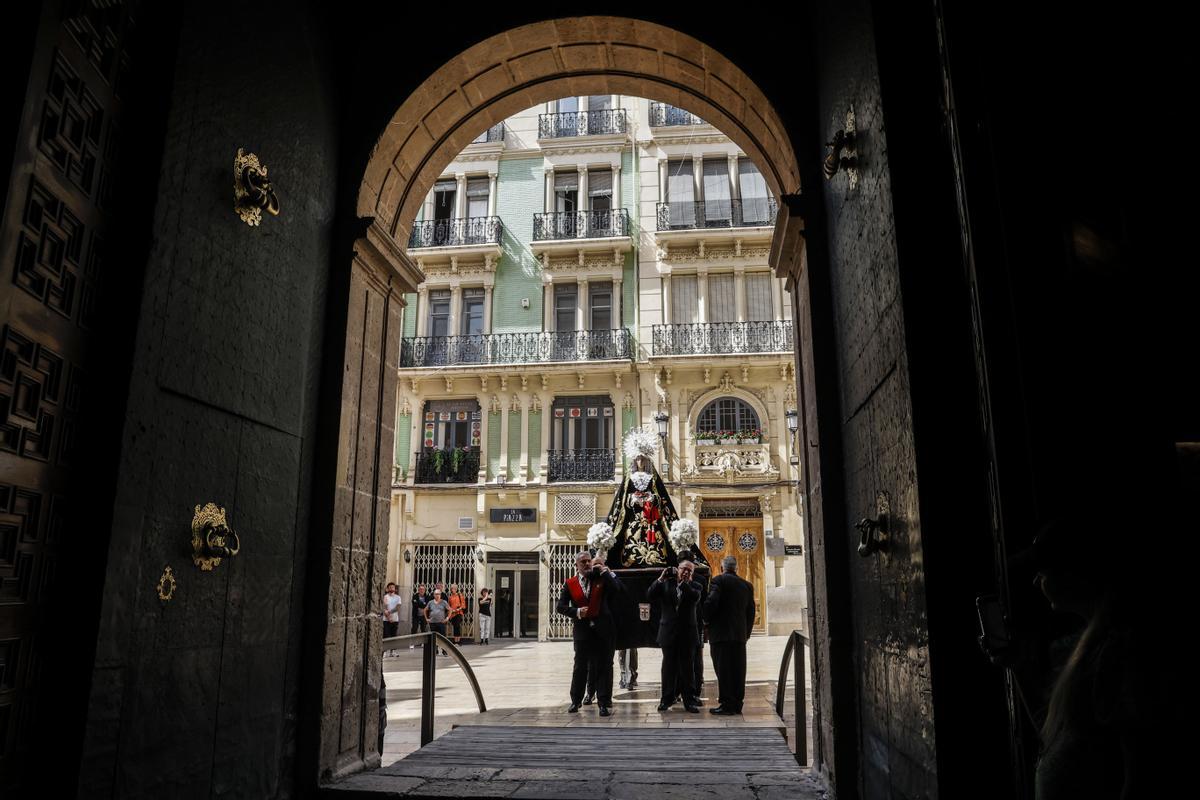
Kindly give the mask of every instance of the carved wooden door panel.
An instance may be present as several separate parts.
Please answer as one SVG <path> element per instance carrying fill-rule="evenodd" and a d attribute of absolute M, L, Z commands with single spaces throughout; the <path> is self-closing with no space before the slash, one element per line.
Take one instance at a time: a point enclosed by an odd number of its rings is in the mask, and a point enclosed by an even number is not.
<path fill-rule="evenodd" d="M 0 538 L 0 792 L 17 781 L 24 748 L 30 747 L 30 730 L 44 692 L 38 685 L 38 637 L 65 630 L 61 621 L 43 619 L 50 592 L 64 590 L 54 583 L 60 537 L 71 527 L 64 522 L 77 431 L 76 419 L 92 367 L 88 344 L 89 325 L 93 319 L 97 286 L 105 270 L 105 238 L 113 178 L 112 159 L 117 144 L 121 81 L 128 67 L 127 46 L 133 18 L 126 3 L 67 2 L 43 3 L 0 225 Z"/>
<path fill-rule="evenodd" d="M 759 631 L 765 630 L 765 598 L 763 522 L 761 518 L 742 519 L 700 519 L 700 547 L 715 574 L 719 574 L 721 561 L 725 556 L 732 555 L 738 560 L 738 575 L 751 582 L 754 588 L 755 608 L 754 630 Z"/>

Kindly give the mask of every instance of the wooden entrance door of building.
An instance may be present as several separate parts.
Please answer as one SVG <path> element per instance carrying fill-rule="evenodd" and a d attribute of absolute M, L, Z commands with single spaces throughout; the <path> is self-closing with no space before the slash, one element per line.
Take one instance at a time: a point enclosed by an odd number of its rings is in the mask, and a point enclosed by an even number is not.
<path fill-rule="evenodd" d="M 765 630 L 765 597 L 763 523 L 761 518 L 746 518 L 742 519 L 700 519 L 700 548 L 708 560 L 714 575 L 720 572 L 722 558 L 733 555 L 738 561 L 738 574 L 754 586 L 755 609 L 754 630 L 759 631 Z"/>

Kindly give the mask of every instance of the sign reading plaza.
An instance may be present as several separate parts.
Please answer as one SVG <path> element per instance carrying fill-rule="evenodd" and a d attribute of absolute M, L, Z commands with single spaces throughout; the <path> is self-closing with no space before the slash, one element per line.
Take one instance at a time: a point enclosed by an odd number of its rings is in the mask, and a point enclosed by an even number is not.
<path fill-rule="evenodd" d="M 492 508 L 490 511 L 490 522 L 495 523 L 529 523 L 536 522 L 536 508 Z"/>

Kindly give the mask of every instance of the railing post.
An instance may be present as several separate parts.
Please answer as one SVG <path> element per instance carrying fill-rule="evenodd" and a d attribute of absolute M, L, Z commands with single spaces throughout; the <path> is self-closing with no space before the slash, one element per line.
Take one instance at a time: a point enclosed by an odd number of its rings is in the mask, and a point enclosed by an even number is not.
<path fill-rule="evenodd" d="M 421 747 L 428 745 L 434 739 L 434 702 L 437 644 L 434 633 L 431 631 L 427 633 L 423 651 L 422 674 Z"/>
<path fill-rule="evenodd" d="M 794 706 L 796 733 L 796 757 L 798 764 L 802 767 L 808 767 L 807 748 L 807 739 L 805 702 L 806 682 L 804 666 L 806 639 L 797 636 L 797 644 L 793 651 L 794 662 L 793 666 L 795 687 Z"/>

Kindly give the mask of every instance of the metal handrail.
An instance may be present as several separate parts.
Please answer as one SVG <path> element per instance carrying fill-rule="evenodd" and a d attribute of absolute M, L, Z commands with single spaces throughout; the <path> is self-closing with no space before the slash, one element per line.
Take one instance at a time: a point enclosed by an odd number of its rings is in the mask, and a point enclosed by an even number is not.
<path fill-rule="evenodd" d="M 473 690 L 480 712 L 486 712 L 486 705 L 479 685 L 473 670 L 459 648 L 449 639 L 443 635 L 434 631 L 423 632 L 382 639 L 382 651 L 396 648 L 402 643 L 423 640 L 422 689 L 421 746 L 429 744 L 433 739 L 434 701 L 437 647 L 441 646 L 462 669 Z"/>
<path fill-rule="evenodd" d="M 793 630 L 788 638 L 781 663 L 775 703 L 776 712 L 782 720 L 789 662 L 794 662 L 795 687 L 794 706 L 796 733 L 796 760 L 801 767 L 808 767 L 805 692 L 804 652 L 809 643 L 807 637 L 799 630 Z"/>

